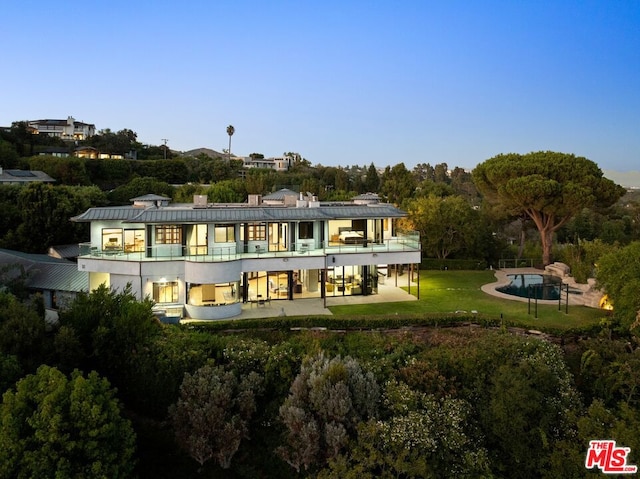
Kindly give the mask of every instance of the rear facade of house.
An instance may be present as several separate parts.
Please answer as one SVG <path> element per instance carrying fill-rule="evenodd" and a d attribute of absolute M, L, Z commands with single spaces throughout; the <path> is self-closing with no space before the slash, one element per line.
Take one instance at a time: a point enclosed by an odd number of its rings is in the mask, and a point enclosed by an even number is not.
<path fill-rule="evenodd" d="M 247 203 L 210 204 L 204 196 L 195 196 L 192 204 L 172 204 L 168 198 L 152 195 L 134 198 L 129 206 L 92 208 L 71 220 L 90 223 L 91 242 L 80 245 L 78 269 L 89 273 L 89 284 L 91 291 L 102 284 L 117 290 L 128 286 L 138 298 L 151 297 L 159 314 L 205 320 L 229 318 L 240 315 L 243 303 L 259 306 L 268 301 L 303 301 L 308 298 L 356 295 L 360 296 L 375 295 L 390 265 L 420 263 L 420 240 L 415 232 L 396 232 L 396 220 L 407 215 L 392 205 L 380 203 L 376 194 L 362 195 L 349 202 L 320 203 L 313 195 L 282 190 L 266 197 L 251 194 Z"/>

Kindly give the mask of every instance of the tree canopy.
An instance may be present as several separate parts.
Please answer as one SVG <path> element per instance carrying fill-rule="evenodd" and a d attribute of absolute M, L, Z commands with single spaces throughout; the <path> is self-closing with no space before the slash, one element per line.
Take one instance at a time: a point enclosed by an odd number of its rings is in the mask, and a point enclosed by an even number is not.
<path fill-rule="evenodd" d="M 350 437 L 354 437 L 358 423 L 376 416 L 379 393 L 379 387 L 372 372 L 363 371 L 359 363 L 351 357 L 336 357 L 330 359 L 320 354 L 314 357 L 308 357 L 302 365 L 300 372 L 292 384 L 289 395 L 280 408 L 280 418 L 286 429 L 286 445 L 278 449 L 278 454 L 298 472 L 302 468 L 308 470 L 324 464 L 327 459 L 334 458 L 347 444 Z"/>
<path fill-rule="evenodd" d="M 69 379 L 57 369 L 42 365 L 35 375 L 28 375 L 17 383 L 15 389 L 4 394 L 0 409 L 0 477 L 81 478 L 104 478 L 129 477 L 134 465 L 135 434 L 129 421 L 121 417 L 120 405 L 108 381 L 93 371 L 86 377 L 76 370 Z"/>
<path fill-rule="evenodd" d="M 256 410 L 256 395 L 261 390 L 263 378 L 254 371 L 239 379 L 234 373 L 214 364 L 211 360 L 193 374 L 186 373 L 180 389 L 180 400 L 170 408 L 170 416 L 175 432 L 177 440 L 193 459 L 201 465 L 214 458 L 224 470 L 231 466 L 231 461 L 238 449 L 242 440 L 249 438 L 249 422 Z"/>
<path fill-rule="evenodd" d="M 607 207 L 613 205 L 626 191 L 604 176 L 599 167 L 590 160 L 570 154 L 547 151 L 540 151 L 522 155 L 514 153 L 498 155 L 478 165 L 472 172 L 476 186 L 490 204 L 507 215 L 514 216 L 525 214 L 532 219 L 540 234 L 543 253 L 542 261 L 545 265 L 551 262 L 552 241 L 554 233 L 585 207 Z"/>
<path fill-rule="evenodd" d="M 472 247 L 482 230 L 481 219 L 477 210 L 474 210 L 466 200 L 459 196 L 450 196 L 443 198 L 431 195 L 427 197 L 422 197 L 409 201 L 407 208 L 409 215 L 409 221 L 414 229 L 419 230 L 423 249 L 427 255 L 441 259 L 445 259 L 451 254 L 461 250 L 468 246 Z"/>

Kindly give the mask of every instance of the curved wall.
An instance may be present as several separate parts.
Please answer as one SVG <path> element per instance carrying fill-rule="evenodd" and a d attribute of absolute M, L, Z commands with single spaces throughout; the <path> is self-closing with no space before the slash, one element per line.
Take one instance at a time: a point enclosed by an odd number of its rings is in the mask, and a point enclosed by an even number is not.
<path fill-rule="evenodd" d="M 185 261 L 184 269 L 185 271 L 185 281 L 189 283 L 211 284 L 215 283 L 234 282 L 239 280 L 242 270 L 242 260 L 233 260 L 224 262 L 213 262 L 215 263 Z"/>
<path fill-rule="evenodd" d="M 188 315 L 191 319 L 208 320 L 225 319 L 240 315 L 241 313 L 241 302 L 231 304 L 216 306 L 203 306 L 185 305 Z"/>

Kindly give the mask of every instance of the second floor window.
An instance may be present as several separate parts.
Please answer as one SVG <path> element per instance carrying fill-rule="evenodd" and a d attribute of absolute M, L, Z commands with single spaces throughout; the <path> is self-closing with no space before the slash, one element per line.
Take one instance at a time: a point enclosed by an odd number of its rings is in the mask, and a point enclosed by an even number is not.
<path fill-rule="evenodd" d="M 123 230 L 118 228 L 104 228 L 102 231 L 102 242 L 104 250 L 118 250 L 122 249 L 123 241 Z"/>
<path fill-rule="evenodd" d="M 266 240 L 266 223 L 253 223 L 248 225 L 248 240 L 259 240 L 263 241 Z"/>
<path fill-rule="evenodd" d="M 182 244 L 182 230 L 181 226 L 177 225 L 160 225 L 156 227 L 156 244 Z"/>
<path fill-rule="evenodd" d="M 313 239 L 313 222 L 300 222 L 299 225 L 299 239 Z"/>
<path fill-rule="evenodd" d="M 229 225 L 221 224 L 216 224 L 214 230 L 214 240 L 216 243 L 220 243 L 235 242 L 235 228 L 233 224 Z"/>

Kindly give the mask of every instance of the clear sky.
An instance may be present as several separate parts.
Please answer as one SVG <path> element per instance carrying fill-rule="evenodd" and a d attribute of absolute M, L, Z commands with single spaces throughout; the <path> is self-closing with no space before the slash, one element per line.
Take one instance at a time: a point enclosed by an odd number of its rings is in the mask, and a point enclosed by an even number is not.
<path fill-rule="evenodd" d="M 603 169 L 640 170 L 640 0 L 377 1 L 119 0 L 74 1 L 6 0 L 0 8 L 0 41 L 3 47 L 0 75 L 0 125 L 10 125 L 11 121 L 70 117 L 116 131 L 127 127 L 137 132 L 140 142 L 159 145 L 165 137 L 170 148 L 183 151 L 206 146 L 220 151 L 228 146 L 227 125 L 233 124 L 232 153 L 244 156 L 254 152 L 273 157 L 287 151 L 298 152 L 315 165 L 391 165 L 402 162 L 410 169 L 418 163 L 442 163 L 469 168 L 499 153 L 553 150 L 588 157 Z"/>

